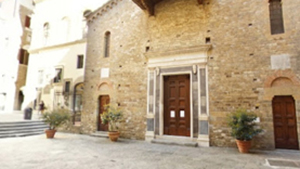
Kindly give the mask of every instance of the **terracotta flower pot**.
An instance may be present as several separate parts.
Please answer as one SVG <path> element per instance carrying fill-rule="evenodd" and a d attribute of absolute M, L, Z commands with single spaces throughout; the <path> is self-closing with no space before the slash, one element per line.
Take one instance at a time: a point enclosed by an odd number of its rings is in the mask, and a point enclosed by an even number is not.
<path fill-rule="evenodd" d="M 120 134 L 119 131 L 109 131 L 108 133 L 110 140 L 115 142 L 116 141 L 118 140 Z"/>
<path fill-rule="evenodd" d="M 244 153 L 248 153 L 250 148 L 251 148 L 251 140 L 248 141 L 236 140 L 237 145 L 239 150 L 239 152 Z"/>
<path fill-rule="evenodd" d="M 56 132 L 56 130 L 47 130 L 49 129 L 45 130 L 46 136 L 49 140 L 49 138 L 54 138 L 54 136 Z"/>

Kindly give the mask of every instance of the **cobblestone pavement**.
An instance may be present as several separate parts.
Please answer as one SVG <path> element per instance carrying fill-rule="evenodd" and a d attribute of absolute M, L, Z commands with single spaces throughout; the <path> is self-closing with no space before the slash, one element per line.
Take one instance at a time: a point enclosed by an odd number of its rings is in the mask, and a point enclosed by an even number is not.
<path fill-rule="evenodd" d="M 278 150 L 274 151 L 253 151 L 249 154 L 239 154 L 236 148 L 220 148 L 214 147 L 204 148 L 202 147 L 198 148 L 153 144 L 143 141 L 125 140 L 121 140 L 115 143 L 111 142 L 107 139 L 103 138 L 92 137 L 85 135 L 70 134 L 58 132 L 54 139 L 46 139 L 44 135 L 34 136 L 22 138 L 12 138 L 0 139 L 0 168 L 3 169 L 149 169 L 205 169 L 230 169 L 234 168 L 239 169 L 245 169 L 271 168 L 265 159 L 294 160 L 296 163 L 300 158 L 300 151 L 295 151 Z M 293 166 L 288 162 L 272 161 L 274 164 L 279 165 Z M 282 169 L 287 167 L 278 167 Z M 298 164 L 293 162 L 294 165 Z"/>

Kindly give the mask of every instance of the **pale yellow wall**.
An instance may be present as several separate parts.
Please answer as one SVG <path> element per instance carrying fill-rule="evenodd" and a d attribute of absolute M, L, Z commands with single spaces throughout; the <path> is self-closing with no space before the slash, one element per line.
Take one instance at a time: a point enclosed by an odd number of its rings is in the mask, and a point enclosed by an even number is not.
<path fill-rule="evenodd" d="M 80 69 L 77 69 L 77 55 L 84 55 L 84 59 L 85 61 L 86 41 L 84 38 L 85 19 L 82 14 L 87 10 L 93 11 L 107 1 L 81 0 L 46 0 L 37 2 L 32 19 L 31 25 L 32 31 L 32 40 L 30 50 L 30 58 L 26 83 L 25 96 L 25 101 L 24 106 L 31 106 L 34 99 L 39 98 L 39 92 L 41 97 L 40 99 L 44 101 L 49 109 L 53 109 L 55 100 L 54 97 L 55 93 L 63 91 L 64 85 L 64 80 L 71 80 L 71 91 L 73 91 L 74 85 L 80 82 L 83 82 L 84 68 Z M 62 82 L 57 84 L 53 84 L 53 78 L 55 75 L 55 68 L 63 68 Z M 49 33 L 47 39 L 47 43 L 45 43 L 44 31 L 43 27 L 46 22 L 48 22 L 50 26 Z M 38 71 L 43 69 L 43 84 L 38 84 Z M 63 107 L 72 108 L 72 94 L 70 92 L 68 101 L 69 105 Z M 59 99 L 63 98 L 62 94 Z"/>

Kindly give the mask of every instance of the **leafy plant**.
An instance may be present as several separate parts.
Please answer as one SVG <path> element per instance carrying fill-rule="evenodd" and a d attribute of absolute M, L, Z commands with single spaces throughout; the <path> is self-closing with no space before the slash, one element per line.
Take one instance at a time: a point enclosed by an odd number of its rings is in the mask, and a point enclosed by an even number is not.
<path fill-rule="evenodd" d="M 68 110 L 62 109 L 56 109 L 58 110 L 54 110 L 51 112 L 47 112 L 43 114 L 42 113 L 41 120 L 42 118 L 44 122 L 48 124 L 49 128 L 49 130 L 54 130 L 58 127 L 66 123 L 70 118 L 70 114 Z"/>
<path fill-rule="evenodd" d="M 231 135 L 237 139 L 238 140 L 244 140 L 242 141 L 250 140 L 256 135 L 262 132 L 263 130 L 259 128 L 259 127 L 255 121 L 257 119 L 257 115 L 252 112 L 247 112 L 247 110 L 243 109 L 238 109 L 236 112 L 232 113 L 228 116 L 228 125 L 232 128 Z"/>
<path fill-rule="evenodd" d="M 118 122 L 122 120 L 122 115 L 123 117 L 121 109 L 118 108 L 109 104 L 104 106 L 105 109 L 103 114 L 101 115 L 101 119 L 104 124 L 109 124 L 109 131 L 117 131 L 118 129 Z"/>

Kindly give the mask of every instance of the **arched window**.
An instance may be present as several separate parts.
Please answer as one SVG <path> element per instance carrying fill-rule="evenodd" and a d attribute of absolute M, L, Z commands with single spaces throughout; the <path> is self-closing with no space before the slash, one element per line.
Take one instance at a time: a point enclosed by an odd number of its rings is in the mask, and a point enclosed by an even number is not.
<path fill-rule="evenodd" d="M 83 106 L 82 101 L 83 103 L 82 97 L 84 89 L 84 83 L 79 83 L 75 85 L 74 89 L 75 93 L 74 91 L 73 107 L 74 116 L 73 117 L 73 124 L 76 125 L 80 125 L 81 120 L 82 104 Z"/>
<path fill-rule="evenodd" d="M 48 22 L 46 22 L 45 24 L 44 22 L 43 29 L 43 33 L 44 41 L 44 45 L 47 45 L 47 43 L 49 35 L 50 26 Z"/>
<path fill-rule="evenodd" d="M 271 34 L 277 34 L 284 33 L 284 24 L 283 20 L 282 5 L 281 0 L 269 0 L 269 4 L 270 18 L 270 24 Z"/>
<path fill-rule="evenodd" d="M 109 57 L 110 51 L 109 53 L 110 47 L 110 38 L 111 34 L 109 31 L 105 33 L 105 39 L 104 37 L 105 42 L 103 43 L 105 44 L 104 49 L 104 57 Z"/>
<path fill-rule="evenodd" d="M 83 17 L 85 17 L 85 18 L 89 16 L 92 12 L 91 10 L 85 10 L 83 13 Z"/>
<path fill-rule="evenodd" d="M 82 34 L 83 38 L 86 38 L 87 36 L 88 31 L 87 18 L 92 12 L 91 10 L 85 10 L 83 13 L 82 29 Z"/>
<path fill-rule="evenodd" d="M 45 24 L 44 22 L 43 29 L 44 36 L 46 39 L 49 35 L 49 31 L 50 27 L 48 22 L 46 22 Z"/>
<path fill-rule="evenodd" d="M 70 19 L 67 17 L 63 17 L 61 21 L 61 32 L 60 30 L 61 36 L 61 41 L 64 42 L 68 41 L 69 33 L 70 23 Z"/>

